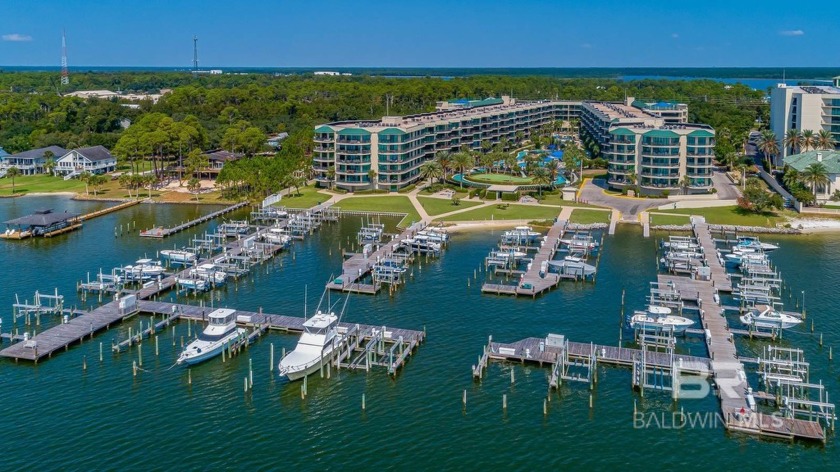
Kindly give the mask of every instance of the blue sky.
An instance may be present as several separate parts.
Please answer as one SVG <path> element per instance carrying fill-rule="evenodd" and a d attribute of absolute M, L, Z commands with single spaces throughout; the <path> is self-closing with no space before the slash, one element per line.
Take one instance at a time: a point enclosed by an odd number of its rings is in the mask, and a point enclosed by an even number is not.
<path fill-rule="evenodd" d="M 191 66 L 193 34 L 198 35 L 200 63 L 205 66 L 324 67 L 755 67 L 831 66 L 840 62 L 840 35 L 836 34 L 837 8 L 821 2 L 810 6 L 775 0 L 689 2 L 642 0 L 513 1 L 363 0 L 142 1 L 120 0 L 0 0 L 0 65 L 59 65 L 61 29 L 67 30 L 69 63 L 73 66 Z"/>

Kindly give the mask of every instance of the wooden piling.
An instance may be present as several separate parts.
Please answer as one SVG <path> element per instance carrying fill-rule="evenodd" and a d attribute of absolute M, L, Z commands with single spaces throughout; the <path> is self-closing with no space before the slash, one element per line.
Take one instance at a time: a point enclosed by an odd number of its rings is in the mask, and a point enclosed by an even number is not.
<path fill-rule="evenodd" d="M 503 394 L 503 411 L 506 411 L 507 409 L 507 395 L 505 394 Z"/>

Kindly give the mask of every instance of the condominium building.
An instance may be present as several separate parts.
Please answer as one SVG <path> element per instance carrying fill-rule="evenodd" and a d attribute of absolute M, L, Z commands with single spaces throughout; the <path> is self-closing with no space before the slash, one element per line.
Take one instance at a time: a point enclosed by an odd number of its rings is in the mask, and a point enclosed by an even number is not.
<path fill-rule="evenodd" d="M 544 101 L 518 102 L 508 96 L 479 100 L 461 100 L 437 103 L 437 112 L 406 116 L 387 116 L 378 120 L 336 122 L 315 127 L 313 165 L 316 182 L 325 186 L 334 184 L 338 187 L 349 191 L 376 188 L 393 191 L 403 188 L 419 180 L 421 164 L 430 160 L 440 151 L 457 152 L 463 145 L 478 151 L 483 140 L 495 144 L 504 139 L 514 141 L 518 132 L 529 135 L 531 131 L 557 120 L 569 120 L 577 117 L 582 102 L 566 101 Z"/>
<path fill-rule="evenodd" d="M 714 131 L 710 126 L 687 123 L 687 106 L 668 102 L 643 102 L 630 97 L 623 103 L 601 102 L 584 102 L 581 112 L 582 133 L 589 134 L 597 143 L 602 155 L 608 162 L 608 183 L 610 187 L 620 189 L 637 185 L 642 194 L 655 195 L 682 190 L 692 193 L 707 193 L 712 187 Z"/>
<path fill-rule="evenodd" d="M 790 149 L 783 146 L 783 138 L 789 130 L 794 129 L 801 131 L 810 130 L 817 132 L 821 130 L 829 131 L 836 142 L 840 144 L 840 77 L 834 77 L 832 85 L 806 86 L 789 86 L 783 83 L 771 90 L 771 104 L 770 127 L 777 137 L 781 153 L 775 164 L 781 165 L 784 157 L 790 154 Z"/>

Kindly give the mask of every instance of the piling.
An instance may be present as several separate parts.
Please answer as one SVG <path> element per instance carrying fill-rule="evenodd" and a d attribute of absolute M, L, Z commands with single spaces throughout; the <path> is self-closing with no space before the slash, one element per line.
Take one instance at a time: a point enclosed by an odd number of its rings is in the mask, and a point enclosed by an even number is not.
<path fill-rule="evenodd" d="M 362 397 L 362 410 L 364 411 L 366 410 L 365 395 L 363 392 Z"/>
<path fill-rule="evenodd" d="M 191 380 L 191 369 L 188 369 L 188 385 L 191 385 L 192 381 Z"/>
<path fill-rule="evenodd" d="M 463 391 L 462 398 L 462 402 L 463 408 L 465 411 L 467 404 L 467 391 L 465 388 Z"/>
<path fill-rule="evenodd" d="M 507 407 L 507 395 L 505 394 L 503 394 L 503 411 L 506 411 Z"/>
<path fill-rule="evenodd" d="M 273 372 L 274 360 L 274 345 L 272 342 L 270 345 L 270 372 Z"/>
<path fill-rule="evenodd" d="M 247 393 L 248 391 L 248 380 L 247 376 L 245 377 L 244 378 L 244 392 Z"/>
<path fill-rule="evenodd" d="M 155 356 L 158 357 L 159 355 L 159 346 L 158 335 L 155 335 L 154 342 L 155 340 Z"/>
<path fill-rule="evenodd" d="M 515 372 L 513 368 L 511 368 L 510 375 L 511 384 L 514 384 L 515 382 Z"/>
<path fill-rule="evenodd" d="M 103 360 L 103 344 L 101 341 L 99 344 L 99 361 L 102 362 Z"/>
<path fill-rule="evenodd" d="M 819 346 L 822 347 L 823 345 L 823 333 L 820 334 L 819 342 Z"/>
<path fill-rule="evenodd" d="M 139 366 L 143 367 L 142 366 L 142 343 L 139 343 L 138 346 L 138 354 Z"/>
<path fill-rule="evenodd" d="M 86 356 L 87 355 L 83 356 L 83 371 L 86 371 L 87 369 Z"/>
<path fill-rule="evenodd" d="M 543 415 L 546 416 L 547 414 L 547 399 L 544 399 L 543 402 Z"/>
<path fill-rule="evenodd" d="M 137 375 L 137 365 L 136 361 L 133 361 L 132 367 L 133 373 L 133 377 L 136 377 Z"/>
<path fill-rule="evenodd" d="M 249 358 L 249 386 L 252 387 L 253 385 L 253 375 L 252 362 L 252 358 Z"/>

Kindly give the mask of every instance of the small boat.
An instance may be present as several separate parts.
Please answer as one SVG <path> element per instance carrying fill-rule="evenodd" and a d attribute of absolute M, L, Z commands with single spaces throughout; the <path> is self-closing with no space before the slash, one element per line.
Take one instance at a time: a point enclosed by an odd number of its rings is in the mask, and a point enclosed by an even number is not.
<path fill-rule="evenodd" d="M 745 326 L 753 326 L 759 328 L 787 329 L 798 325 L 802 323 L 802 319 L 795 316 L 777 311 L 771 305 L 756 305 L 739 318 Z"/>
<path fill-rule="evenodd" d="M 506 231 L 502 234 L 501 241 L 504 243 L 513 243 L 522 244 L 536 241 L 542 236 L 540 232 L 533 231 L 531 227 L 527 226 L 518 226 L 513 229 Z"/>
<path fill-rule="evenodd" d="M 278 228 L 270 228 L 262 235 L 263 239 L 267 242 L 273 244 L 279 245 L 283 247 L 288 247 L 291 242 L 291 237 L 286 233 L 284 229 Z"/>
<path fill-rule="evenodd" d="M 561 239 L 560 243 L 565 245 L 571 250 L 594 250 L 599 247 L 599 243 L 595 241 L 589 236 L 574 236 L 574 234 L 571 238 Z"/>
<path fill-rule="evenodd" d="M 176 284 L 185 289 L 197 291 L 207 291 L 210 287 L 210 283 L 203 279 L 195 277 L 176 277 Z"/>
<path fill-rule="evenodd" d="M 159 261 L 144 258 L 136 261 L 134 265 L 129 265 L 124 267 L 125 277 L 130 280 L 146 280 L 158 277 L 164 274 L 165 270 Z"/>
<path fill-rule="evenodd" d="M 760 250 L 769 252 L 775 250 L 779 248 L 779 246 L 773 244 L 761 242 L 758 237 L 750 236 L 737 236 L 737 243 L 735 247 L 740 248 L 752 248 Z"/>
<path fill-rule="evenodd" d="M 407 238 L 400 243 L 401 246 L 412 252 L 425 253 L 439 253 L 441 249 L 441 245 L 438 243 L 422 239 L 414 238 Z"/>
<path fill-rule="evenodd" d="M 567 275 L 574 275 L 584 277 L 588 277 L 594 275 L 598 269 L 593 265 L 587 264 L 585 258 L 575 255 L 569 255 L 560 260 L 553 260 L 547 262 L 548 265 L 557 269 L 559 273 Z"/>
<path fill-rule="evenodd" d="M 633 329 L 652 330 L 658 329 L 671 330 L 675 333 L 682 333 L 695 322 L 687 318 L 671 314 L 671 309 L 667 307 L 650 305 L 646 311 L 636 311 L 630 320 L 630 325 Z"/>
<path fill-rule="evenodd" d="M 224 284 L 227 278 L 227 274 L 214 264 L 210 263 L 205 263 L 194 268 L 189 271 L 189 275 L 193 278 L 204 280 L 213 285 L 219 285 Z"/>
<path fill-rule="evenodd" d="M 439 243 L 444 244 L 449 241 L 449 234 L 443 230 L 431 228 L 428 228 L 417 232 L 417 236 L 425 236 L 428 240 Z"/>
<path fill-rule="evenodd" d="M 758 264 L 767 263 L 767 257 L 762 253 L 758 253 L 747 252 L 743 253 L 733 253 L 724 255 L 726 261 L 736 265 L 740 265 L 744 263 Z"/>
<path fill-rule="evenodd" d="M 221 354 L 225 347 L 247 335 L 247 329 L 236 327 L 235 310 L 231 309 L 217 309 L 209 314 L 209 324 L 198 336 L 198 338 L 187 345 L 178 358 L 177 363 L 192 365 L 202 362 Z"/>
<path fill-rule="evenodd" d="M 160 256 L 167 259 L 171 262 L 178 263 L 191 263 L 196 260 L 196 254 L 191 252 L 179 250 L 160 250 Z"/>
<path fill-rule="evenodd" d="M 337 330 L 340 318 L 331 312 L 323 314 L 319 309 L 315 315 L 303 323 L 304 330 L 294 350 L 286 355 L 279 363 L 279 372 L 281 376 L 285 376 L 291 381 L 297 380 L 315 372 L 323 365 L 328 362 L 340 339 Z"/>
<path fill-rule="evenodd" d="M 219 233 L 229 237 L 234 237 L 238 235 L 246 234 L 249 230 L 249 225 L 247 221 L 230 221 L 220 224 L 217 230 Z"/>

